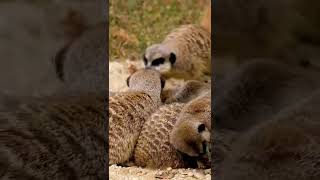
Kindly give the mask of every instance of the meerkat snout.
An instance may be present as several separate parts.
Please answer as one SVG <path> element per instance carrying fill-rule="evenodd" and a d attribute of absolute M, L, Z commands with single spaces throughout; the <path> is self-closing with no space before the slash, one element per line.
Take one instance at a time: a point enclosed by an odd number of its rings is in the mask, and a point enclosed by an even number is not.
<path fill-rule="evenodd" d="M 210 142 L 210 133 L 209 131 L 203 123 L 192 121 L 184 121 L 176 126 L 171 133 L 170 140 L 170 142 L 178 151 L 188 155 L 188 156 L 195 157 L 199 157 L 205 155 L 207 151 L 207 147 L 209 142 Z"/>
<path fill-rule="evenodd" d="M 158 44 L 156 44 L 146 49 L 146 51 L 143 56 L 143 59 L 145 67 L 147 68 L 147 67 L 155 69 L 162 73 L 165 73 L 170 71 L 174 65 L 176 61 L 176 54 L 168 49 L 168 48 L 162 46 Z"/>

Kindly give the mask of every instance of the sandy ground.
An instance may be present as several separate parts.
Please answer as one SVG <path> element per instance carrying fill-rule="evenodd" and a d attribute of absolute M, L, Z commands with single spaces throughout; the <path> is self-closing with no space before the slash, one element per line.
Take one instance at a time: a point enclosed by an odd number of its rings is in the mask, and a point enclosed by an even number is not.
<path fill-rule="evenodd" d="M 211 170 L 209 169 L 176 169 L 168 168 L 164 170 L 156 170 L 148 169 L 137 167 L 122 167 L 113 165 L 109 167 L 109 179 L 112 180 L 145 180 L 162 179 L 183 180 L 194 180 L 196 179 L 207 180 L 211 179 Z"/>

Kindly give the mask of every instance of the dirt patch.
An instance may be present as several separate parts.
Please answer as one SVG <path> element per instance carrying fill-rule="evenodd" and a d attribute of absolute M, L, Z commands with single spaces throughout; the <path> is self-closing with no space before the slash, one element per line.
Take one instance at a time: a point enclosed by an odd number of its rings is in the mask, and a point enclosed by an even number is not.
<path fill-rule="evenodd" d="M 124 167 L 113 165 L 109 167 L 109 179 L 112 180 L 145 180 L 162 179 L 183 180 L 194 180 L 196 179 L 207 180 L 211 179 L 211 170 L 209 169 L 176 169 L 168 168 L 164 170 L 157 169 L 157 170 L 141 168 L 139 167 Z"/>

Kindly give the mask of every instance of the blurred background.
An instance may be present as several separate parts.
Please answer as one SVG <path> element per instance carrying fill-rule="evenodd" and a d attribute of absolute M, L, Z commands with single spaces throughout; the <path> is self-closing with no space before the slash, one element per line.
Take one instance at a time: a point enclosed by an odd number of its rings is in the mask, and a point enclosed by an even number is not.
<path fill-rule="evenodd" d="M 301 0 L 271 0 L 267 1 L 247 0 L 237 1 L 239 0 L 224 0 L 222 1 L 213 1 L 213 32 L 214 40 L 213 45 L 214 55 L 215 73 L 220 74 L 232 71 L 239 66 L 238 65 L 256 58 L 269 58 L 273 59 L 294 65 L 312 69 L 320 71 L 320 20 L 320 2 L 316 0 L 311 0 L 307 1 Z"/>
<path fill-rule="evenodd" d="M 150 1 L 140 0 L 109 0 L 110 4 L 109 13 L 110 17 L 109 30 L 109 43 L 110 61 L 127 59 L 128 58 L 134 59 L 141 58 L 145 49 L 152 44 L 161 42 L 170 31 L 182 24 L 199 23 L 200 19 L 204 12 L 204 8 L 207 4 L 205 0 L 154 0 Z"/>
<path fill-rule="evenodd" d="M 71 41 L 80 35 L 84 28 L 102 21 L 106 21 L 106 3 L 101 0 L 27 0 L 23 1 L 17 0 L 0 0 L 0 7 L 0 92 L 13 95 L 27 96 L 31 95 L 35 96 L 52 94 L 61 86 L 61 82 L 56 76 L 54 59 L 58 51 Z"/>

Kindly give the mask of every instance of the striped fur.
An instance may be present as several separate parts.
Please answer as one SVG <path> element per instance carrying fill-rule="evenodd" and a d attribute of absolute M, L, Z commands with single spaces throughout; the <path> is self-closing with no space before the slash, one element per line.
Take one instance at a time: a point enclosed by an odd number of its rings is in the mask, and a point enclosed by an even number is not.
<path fill-rule="evenodd" d="M 134 148 L 143 125 L 146 119 L 160 106 L 161 102 L 160 96 L 162 89 L 160 73 L 151 69 L 143 69 L 131 75 L 128 79 L 129 90 L 126 92 L 118 93 L 111 97 L 109 97 L 109 164 L 115 164 L 126 163 L 132 155 Z"/>
<path fill-rule="evenodd" d="M 148 62 L 147 65 L 151 64 L 152 61 L 161 57 L 166 59 L 166 61 L 169 61 L 168 54 L 174 53 L 176 57 L 176 61 L 170 65 L 170 70 L 162 73 L 166 77 L 173 77 L 187 79 L 198 79 L 205 75 L 211 75 L 211 34 L 202 27 L 198 25 L 192 24 L 188 25 L 183 25 L 175 29 L 170 33 L 166 37 L 162 43 L 153 45 L 147 48 L 145 53 L 145 57 Z M 165 62 L 164 64 L 159 66 L 164 66 Z"/>
<path fill-rule="evenodd" d="M 114 96 L 109 98 L 109 157 L 109 164 L 114 164 L 123 163 L 129 160 L 131 156 L 139 135 L 144 122 L 151 114 L 154 110 L 158 108 L 158 104 L 154 102 L 150 95 L 146 93 L 140 92 L 128 92 L 124 93 L 120 93 Z"/>
<path fill-rule="evenodd" d="M 104 107 L 106 94 L 95 95 L 89 94 L 76 97 L 56 97 L 36 99 L 30 99 L 13 101 L 8 107 L 1 108 L 0 115 L 0 179 L 60 179 L 105 179 L 104 169 L 107 159 L 105 148 L 107 137 L 104 129 L 105 117 L 105 112 Z"/>
<path fill-rule="evenodd" d="M 188 167 L 187 162 L 184 162 L 181 155 L 176 151 L 169 141 L 169 135 L 176 121 L 178 115 L 181 111 L 184 105 L 185 104 L 179 103 L 175 103 L 161 106 L 145 123 L 143 127 L 136 146 L 134 153 L 134 162 L 139 166 L 153 168 L 167 168 L 165 167 L 179 168 Z"/>

